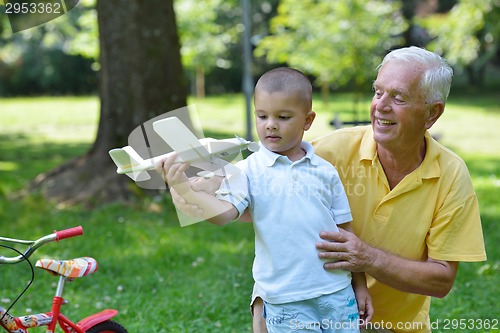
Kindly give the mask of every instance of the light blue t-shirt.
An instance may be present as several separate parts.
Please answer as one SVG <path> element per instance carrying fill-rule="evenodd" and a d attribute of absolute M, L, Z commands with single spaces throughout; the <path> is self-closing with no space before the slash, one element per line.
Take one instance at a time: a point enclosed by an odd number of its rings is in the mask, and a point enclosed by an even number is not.
<path fill-rule="evenodd" d="M 253 274 L 258 294 L 268 303 L 278 304 L 308 299 L 335 292 L 351 284 L 351 273 L 343 270 L 326 271 L 323 267 L 324 262 L 319 257 L 314 243 L 321 241 L 319 235 L 320 231 L 337 231 L 336 225 L 348 222 L 352 220 L 347 197 L 337 171 L 330 163 L 315 155 L 312 146 L 303 140 L 302 147 L 307 153 L 302 159 L 292 162 L 285 156 L 273 153 L 261 145 L 260 150 L 236 164 L 242 171 L 225 179 L 220 188 L 228 195 L 219 195 L 218 198 L 232 203 L 241 215 L 248 206 L 254 222 L 255 236 L 255 258 L 253 268 Z"/>

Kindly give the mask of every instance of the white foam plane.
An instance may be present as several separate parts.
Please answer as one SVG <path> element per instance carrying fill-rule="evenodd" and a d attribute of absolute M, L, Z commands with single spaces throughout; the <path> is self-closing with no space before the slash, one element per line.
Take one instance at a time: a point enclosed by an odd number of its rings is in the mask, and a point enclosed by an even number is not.
<path fill-rule="evenodd" d="M 230 163 L 242 150 L 257 151 L 259 146 L 255 143 L 236 136 L 235 138 L 218 140 L 210 138 L 205 138 L 199 139 L 185 126 L 183 122 L 176 117 L 167 118 L 159 120 L 153 123 L 153 130 L 175 151 L 148 159 L 144 159 L 130 146 L 110 150 L 109 153 L 117 167 L 117 174 L 125 174 L 135 181 L 145 181 L 151 178 L 147 171 L 155 169 L 155 165 L 160 161 L 170 156 L 175 152 L 179 155 L 176 161 L 181 162 L 190 162 L 191 165 L 204 170 L 197 175 L 209 178 L 214 175 L 227 176 L 239 171 L 237 167 Z"/>

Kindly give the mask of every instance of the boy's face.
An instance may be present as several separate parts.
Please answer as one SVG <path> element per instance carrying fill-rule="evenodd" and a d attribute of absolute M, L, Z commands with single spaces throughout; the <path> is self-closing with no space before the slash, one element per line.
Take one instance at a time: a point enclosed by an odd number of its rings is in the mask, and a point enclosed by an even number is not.
<path fill-rule="evenodd" d="M 287 156 L 292 160 L 296 160 L 300 158 L 304 155 L 300 146 L 304 131 L 309 129 L 316 114 L 308 109 L 300 99 L 293 95 L 289 95 L 279 92 L 270 94 L 261 90 L 256 90 L 254 96 L 256 127 L 259 138 L 262 144 L 268 149 L 276 153 Z"/>

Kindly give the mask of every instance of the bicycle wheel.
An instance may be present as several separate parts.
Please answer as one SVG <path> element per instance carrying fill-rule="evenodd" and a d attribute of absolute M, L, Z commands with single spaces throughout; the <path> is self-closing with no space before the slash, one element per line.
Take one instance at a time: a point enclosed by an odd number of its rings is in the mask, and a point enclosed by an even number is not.
<path fill-rule="evenodd" d="M 123 326 L 116 322 L 111 320 L 107 320 L 92 327 L 88 330 L 87 329 L 86 333 L 128 333 L 128 332 Z"/>

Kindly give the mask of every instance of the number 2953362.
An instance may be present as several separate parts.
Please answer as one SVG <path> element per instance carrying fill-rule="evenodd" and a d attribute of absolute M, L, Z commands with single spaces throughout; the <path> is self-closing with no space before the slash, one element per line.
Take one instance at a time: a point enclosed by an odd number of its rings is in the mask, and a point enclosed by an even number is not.
<path fill-rule="evenodd" d="M 42 2 L 38 2 L 34 1 L 32 2 L 7 2 L 5 5 L 5 13 L 8 14 L 59 14 L 63 13 L 63 9 L 60 3 Z"/>

